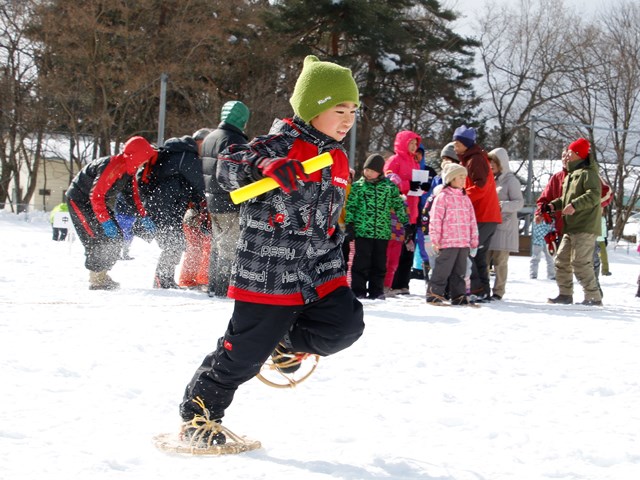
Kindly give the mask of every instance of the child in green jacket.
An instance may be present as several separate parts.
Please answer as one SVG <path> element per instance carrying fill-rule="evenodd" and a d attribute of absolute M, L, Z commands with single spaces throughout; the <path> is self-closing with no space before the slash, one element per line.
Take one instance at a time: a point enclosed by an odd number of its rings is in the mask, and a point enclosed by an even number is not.
<path fill-rule="evenodd" d="M 355 238 L 355 253 L 351 273 L 351 287 L 356 297 L 384 300 L 384 280 L 386 272 L 386 257 L 387 245 L 391 235 L 391 210 L 395 211 L 400 222 L 405 224 L 409 221 L 407 211 L 397 186 L 383 175 L 384 159 L 380 154 L 373 154 L 364 162 L 363 177 L 353 184 L 347 203 L 346 212 L 347 235 Z"/>

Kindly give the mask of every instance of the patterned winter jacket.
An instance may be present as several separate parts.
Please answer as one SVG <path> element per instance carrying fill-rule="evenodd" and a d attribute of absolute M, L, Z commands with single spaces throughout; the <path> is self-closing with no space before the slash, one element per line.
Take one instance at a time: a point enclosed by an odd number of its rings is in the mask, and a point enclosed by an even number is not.
<path fill-rule="evenodd" d="M 218 156 L 217 179 L 222 188 L 230 191 L 263 178 L 257 165 L 262 158 L 289 158 L 303 161 L 328 151 L 333 158 L 333 165 L 311 174 L 308 182 L 298 181 L 298 189 L 287 194 L 278 188 L 243 203 L 240 212 L 240 236 L 236 251 L 236 261 L 232 269 L 228 297 L 247 302 L 280 305 L 303 305 L 319 300 L 341 286 L 348 286 L 341 246 L 345 235 L 337 226 L 339 216 L 344 204 L 349 175 L 349 165 L 345 151 L 340 143 L 318 131 L 298 118 L 275 121 L 270 134 L 256 138 L 246 145 L 232 145 Z"/>
<path fill-rule="evenodd" d="M 447 185 L 434 199 L 430 212 L 429 232 L 433 244 L 441 249 L 448 248 L 461 248 L 466 247 L 477 248 L 479 243 L 477 224 L 473 206 L 465 191 Z"/>
<path fill-rule="evenodd" d="M 408 217 L 404 202 L 396 185 L 388 179 L 384 177 L 375 182 L 370 182 L 363 177 L 354 183 L 347 201 L 345 222 L 354 224 L 356 237 L 389 240 L 391 236 L 391 227 L 390 214 L 391 210 L 395 211 L 398 217 L 398 221 L 405 225 L 408 221 Z"/>

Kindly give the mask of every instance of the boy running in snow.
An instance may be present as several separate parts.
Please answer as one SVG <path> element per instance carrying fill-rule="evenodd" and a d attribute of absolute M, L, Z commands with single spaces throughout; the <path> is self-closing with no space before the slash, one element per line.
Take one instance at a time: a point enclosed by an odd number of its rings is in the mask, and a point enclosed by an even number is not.
<path fill-rule="evenodd" d="M 341 143 L 354 123 L 359 97 L 358 89 L 349 69 L 308 55 L 290 101 L 296 116 L 275 122 L 269 134 L 255 138 L 247 145 L 233 145 L 218 156 L 217 180 L 222 187 L 230 191 L 266 177 L 274 179 L 281 187 L 242 203 L 240 214 L 240 234 L 228 292 L 229 297 L 235 299 L 234 310 L 226 331 L 218 341 L 215 351 L 207 355 L 186 388 L 180 412 L 183 421 L 183 435 L 189 439 L 206 418 L 220 422 L 231 402 L 238 387 L 255 376 L 269 356 L 294 358 L 297 351 L 324 356 L 333 354 L 350 346 L 362 335 L 364 327 L 362 306 L 348 286 L 341 247 L 345 235 L 338 227 L 338 219 L 344 203 L 349 174 L 348 158 Z M 301 162 L 328 151 L 333 158 L 333 165 L 308 175 L 304 173 Z M 227 440 L 214 427 L 202 442 L 220 444 Z"/>
<path fill-rule="evenodd" d="M 465 191 L 465 185 L 467 174 L 466 167 L 453 163 L 445 165 L 442 175 L 444 182 L 444 186 L 442 190 L 434 199 L 430 212 L 429 231 L 436 255 L 435 266 L 428 284 L 426 302 L 434 305 L 443 304 L 443 299 L 448 281 L 451 304 L 456 305 L 465 305 L 469 303 L 466 296 L 465 277 L 468 255 L 478 247 L 478 230 L 473 206 Z"/>
<path fill-rule="evenodd" d="M 380 154 L 373 154 L 365 161 L 362 178 L 353 184 L 346 208 L 346 236 L 355 238 L 355 253 L 351 273 L 352 278 L 351 287 L 357 298 L 367 298 L 384 300 L 384 280 L 386 272 L 386 259 L 387 245 L 391 235 L 391 224 L 390 220 L 391 210 L 395 211 L 400 222 L 406 224 L 408 217 L 404 203 L 397 186 L 383 175 L 385 160 Z"/>

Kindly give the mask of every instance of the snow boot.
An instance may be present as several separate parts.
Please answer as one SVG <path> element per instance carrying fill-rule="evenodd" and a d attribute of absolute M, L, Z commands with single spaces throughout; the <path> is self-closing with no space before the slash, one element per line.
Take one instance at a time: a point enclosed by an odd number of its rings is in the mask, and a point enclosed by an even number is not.
<path fill-rule="evenodd" d="M 272 354 L 271 357 L 273 363 L 276 368 L 283 373 L 288 374 L 294 373 L 300 368 L 301 364 L 302 356 L 280 343 L 279 343 Z"/>
<path fill-rule="evenodd" d="M 468 299 L 466 295 L 461 295 L 451 300 L 451 305 L 462 306 L 466 306 L 471 305 L 471 303 Z"/>
<path fill-rule="evenodd" d="M 182 427 L 180 434 L 181 438 L 192 446 L 198 448 L 206 448 L 215 445 L 224 445 L 226 442 L 226 437 L 220 429 L 220 420 L 210 420 L 204 417 L 195 417 L 189 422 L 185 422 Z"/>
<path fill-rule="evenodd" d="M 548 299 L 548 303 L 555 304 L 564 304 L 568 305 L 573 303 L 573 299 L 572 295 L 568 295 L 560 294 L 557 297 Z"/>
<path fill-rule="evenodd" d="M 158 273 L 155 273 L 153 288 L 160 289 L 179 289 L 179 287 L 172 275 L 171 276 L 167 275 L 163 275 Z"/>
<path fill-rule="evenodd" d="M 226 437 L 222 430 L 220 418 L 212 418 L 209 411 L 200 397 L 191 400 L 200 407 L 202 413 L 196 413 L 191 420 L 185 421 L 182 425 L 180 433 L 180 437 L 182 441 L 187 442 L 193 447 L 198 448 L 207 448 L 216 445 L 224 445 L 226 442 Z"/>
<path fill-rule="evenodd" d="M 601 300 L 591 299 L 586 299 L 582 302 L 581 303 L 582 305 L 593 306 L 602 306 L 603 304 Z"/>
<path fill-rule="evenodd" d="M 98 272 L 90 271 L 90 283 L 89 290 L 115 290 L 119 288 L 119 283 L 114 281 L 109 275 L 107 271 L 102 271 Z"/>

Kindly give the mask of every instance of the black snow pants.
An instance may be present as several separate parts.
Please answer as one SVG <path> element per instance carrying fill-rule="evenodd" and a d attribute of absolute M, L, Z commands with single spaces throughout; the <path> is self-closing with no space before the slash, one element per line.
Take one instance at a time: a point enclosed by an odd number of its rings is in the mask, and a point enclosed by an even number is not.
<path fill-rule="evenodd" d="M 89 202 L 77 201 L 73 199 L 68 199 L 69 213 L 77 234 L 85 249 L 85 266 L 88 270 L 96 272 L 107 271 L 113 267 L 120 257 L 120 252 L 123 245 L 123 237 L 118 226 L 118 235 L 114 238 L 110 238 L 105 235 L 103 228 L 94 213 Z"/>
<path fill-rule="evenodd" d="M 292 350 L 324 356 L 336 353 L 350 346 L 362 335 L 364 328 L 362 304 L 355 297 L 349 287 L 340 287 L 319 301 L 299 306 L 278 306 L 235 301 L 233 314 L 223 337 L 218 340 L 217 349 L 206 357 L 187 386 L 179 412 L 185 421 L 191 420 L 195 414 L 202 414 L 202 410 L 193 400 L 199 396 L 214 419 L 222 418 L 226 409 L 231 403 L 238 386 L 254 377 L 279 343 L 286 335 Z"/>

